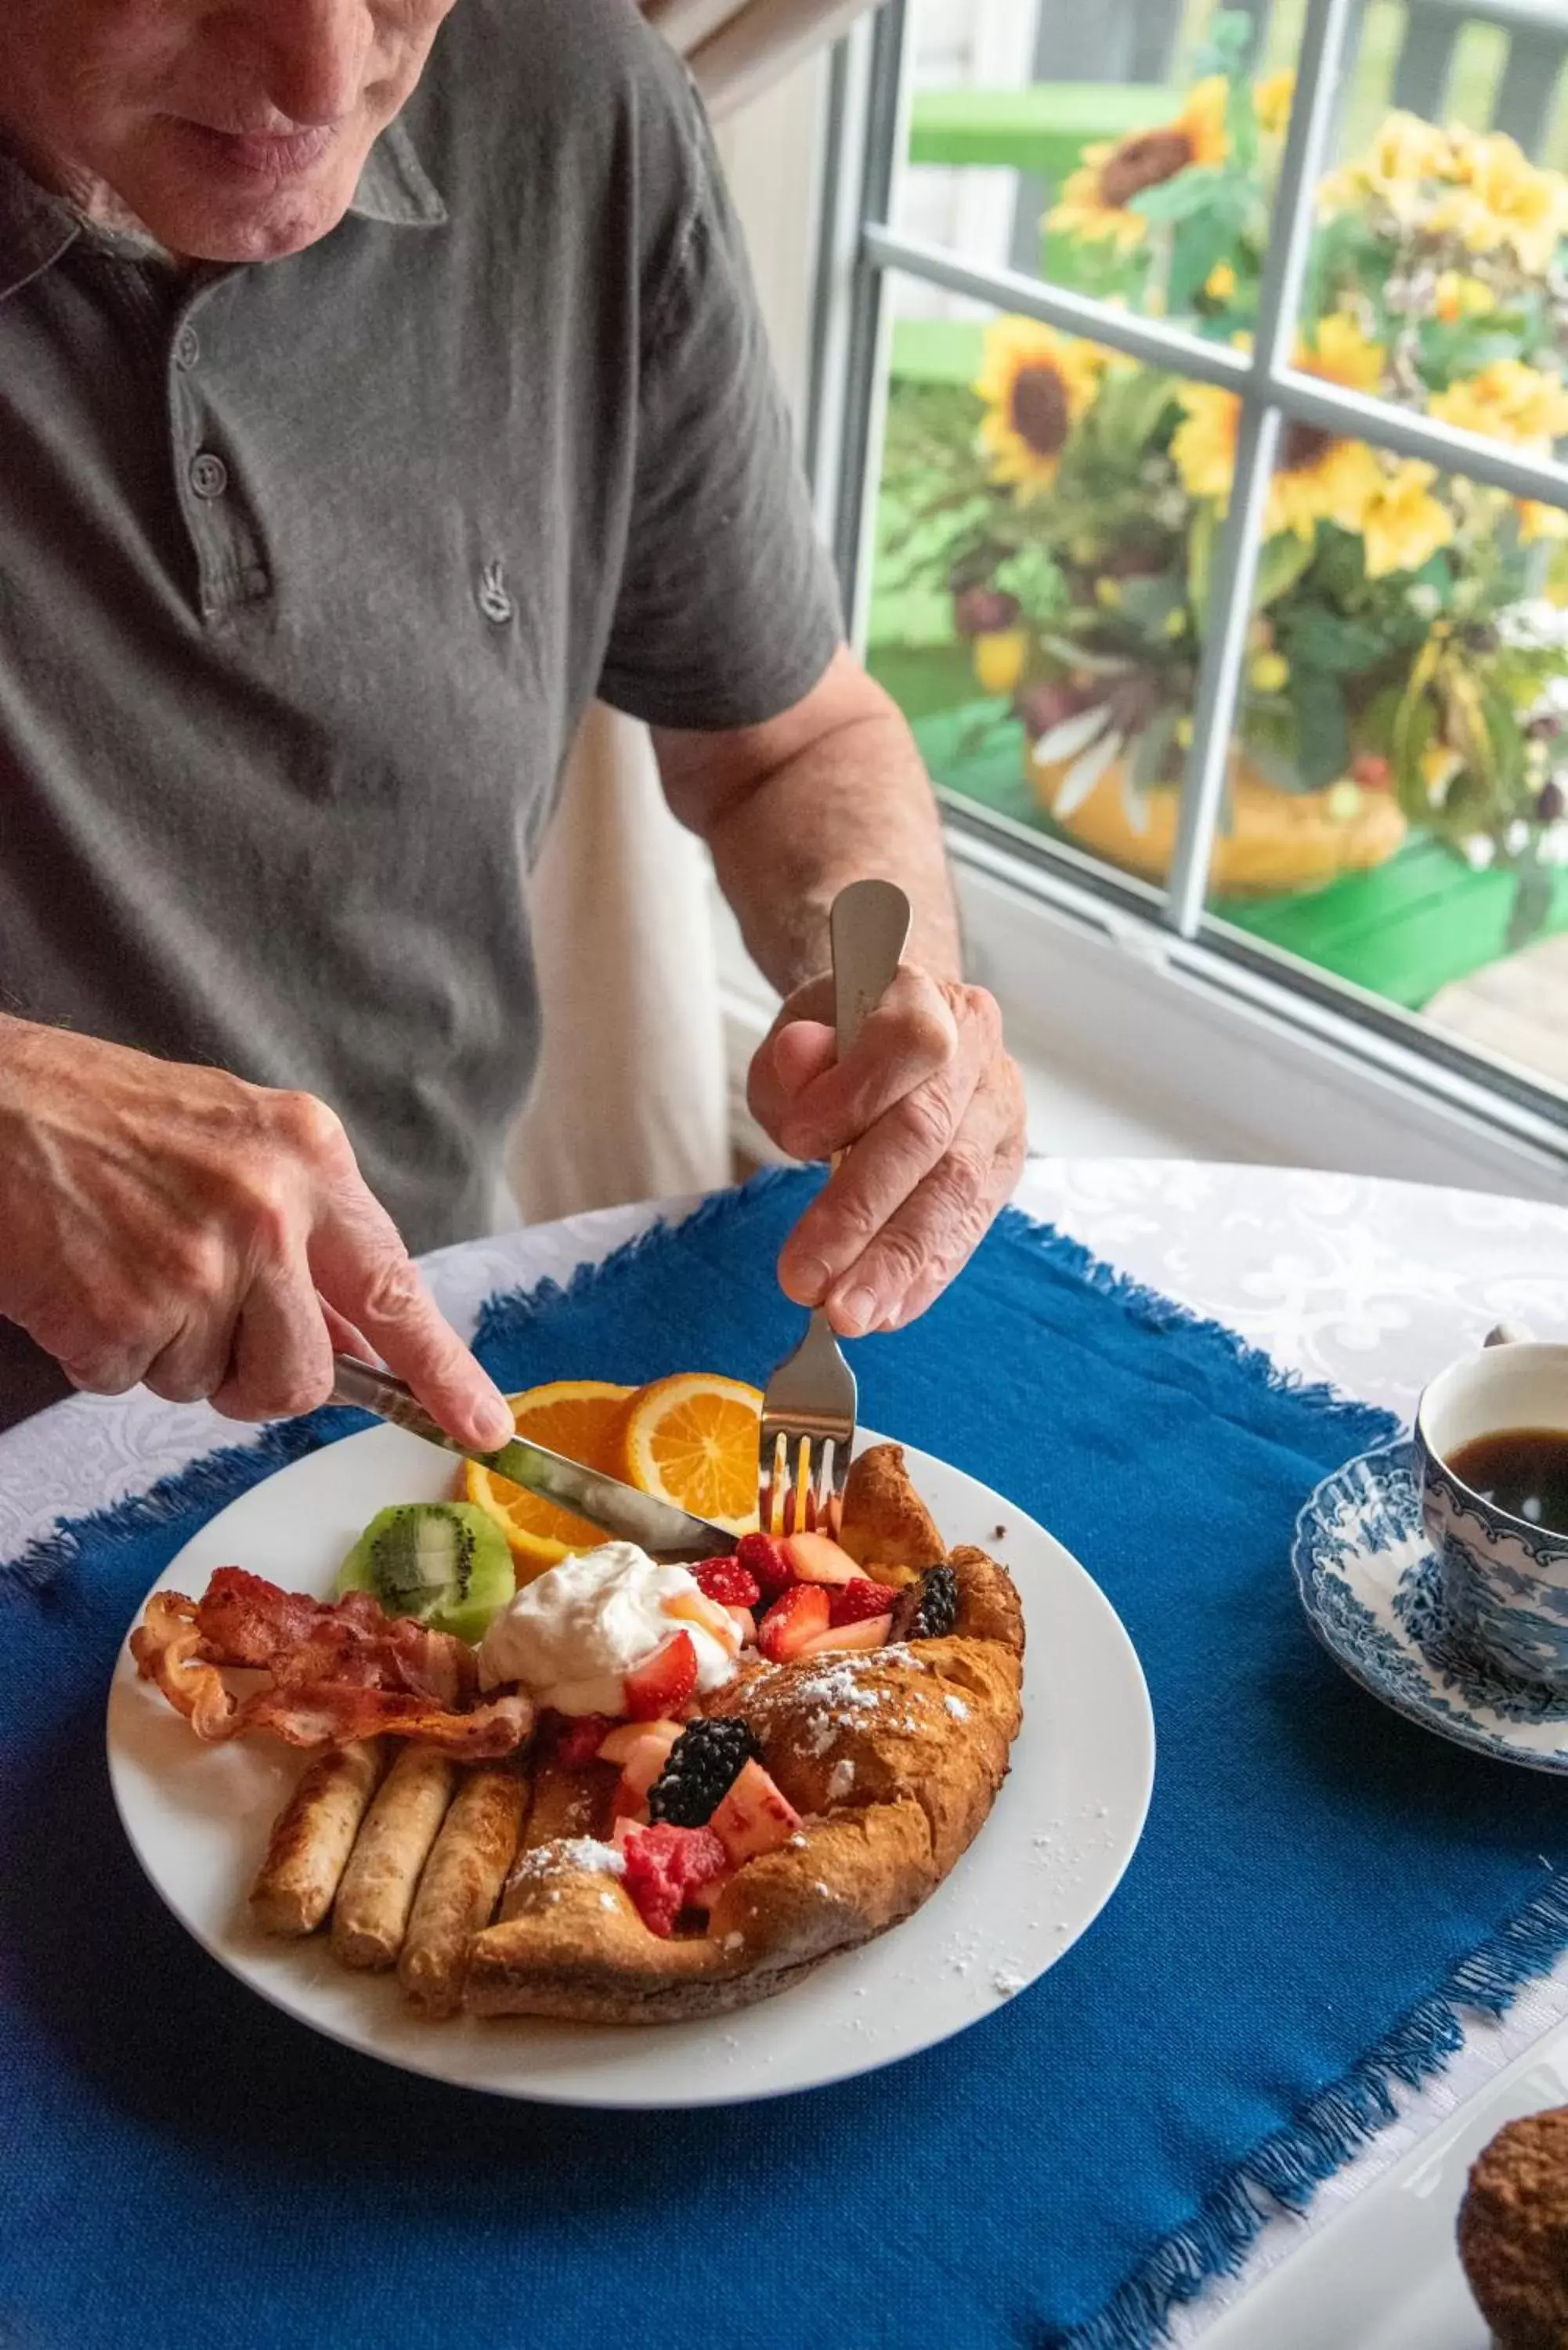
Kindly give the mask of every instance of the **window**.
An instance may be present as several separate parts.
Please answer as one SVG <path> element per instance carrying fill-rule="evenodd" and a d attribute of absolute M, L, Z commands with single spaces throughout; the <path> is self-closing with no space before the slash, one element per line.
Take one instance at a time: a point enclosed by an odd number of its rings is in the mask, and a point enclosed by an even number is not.
<path fill-rule="evenodd" d="M 809 452 L 866 657 L 913 723 L 955 835 L 1046 894 L 1070 889 L 1151 927 L 1210 974 L 1400 1074 L 1568 1157 L 1568 23 L 1556 0 L 896 0 L 838 57 Z"/>

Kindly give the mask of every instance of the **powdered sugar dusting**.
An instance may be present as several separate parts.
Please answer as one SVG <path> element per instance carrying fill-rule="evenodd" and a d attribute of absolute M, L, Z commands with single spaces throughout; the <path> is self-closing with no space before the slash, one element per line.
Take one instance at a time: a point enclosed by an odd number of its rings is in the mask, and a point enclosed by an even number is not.
<path fill-rule="evenodd" d="M 969 1717 L 970 1706 L 960 1697 L 950 1692 L 944 1696 L 944 1705 L 950 1715 L 959 1721 L 966 1721 Z"/>
<path fill-rule="evenodd" d="M 827 1794 L 830 1801 L 843 1801 L 851 1791 L 855 1783 L 856 1769 L 854 1762 L 846 1757 L 841 1759 L 834 1765 L 827 1783 Z"/>
<path fill-rule="evenodd" d="M 589 1837 L 555 1838 L 522 1853 L 515 1861 L 509 1881 L 514 1884 L 550 1877 L 566 1870 L 607 1874 L 618 1878 L 626 1873 L 624 1855 L 611 1845 Z M 613 1906 L 613 1896 L 601 1896 L 607 1906 Z"/>

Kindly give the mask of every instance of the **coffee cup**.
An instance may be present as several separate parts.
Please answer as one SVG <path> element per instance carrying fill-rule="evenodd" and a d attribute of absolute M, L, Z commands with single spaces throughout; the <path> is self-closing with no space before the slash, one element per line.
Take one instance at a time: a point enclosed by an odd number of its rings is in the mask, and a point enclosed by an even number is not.
<path fill-rule="evenodd" d="M 1451 1622 L 1466 1642 L 1510 1677 L 1568 1690 L 1568 1532 L 1517 1513 L 1467 1482 L 1452 1465 L 1484 1439 L 1501 1439 L 1514 1432 L 1555 1432 L 1568 1439 L 1568 1344 L 1498 1343 L 1450 1367 L 1431 1382 L 1421 1398 L 1415 1423 L 1414 1453 L 1425 1531 L 1441 1565 L 1445 1597 Z"/>

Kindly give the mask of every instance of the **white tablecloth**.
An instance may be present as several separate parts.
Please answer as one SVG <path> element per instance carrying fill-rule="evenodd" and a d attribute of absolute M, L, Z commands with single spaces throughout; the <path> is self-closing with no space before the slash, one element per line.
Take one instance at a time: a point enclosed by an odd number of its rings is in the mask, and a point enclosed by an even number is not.
<path fill-rule="evenodd" d="M 1435 1370 L 1506 1320 L 1542 1336 L 1568 1338 L 1568 1211 L 1482 1195 L 1314 1172 L 1119 1159 L 1032 1162 L 1020 1184 L 1017 1204 L 1079 1238 L 1108 1263 L 1235 1328 L 1286 1367 L 1410 1416 L 1418 1390 Z M 63 1515 L 78 1516 L 137 1491 L 240 1433 L 203 1406 L 169 1407 L 140 1392 L 122 1399 L 76 1398 L 0 1437 L 0 1563 Z M 1321 2189 L 1306 2222 L 1282 2215 L 1266 2230 L 1241 2275 L 1217 2284 L 1176 2322 L 1175 2339 L 1190 2343 L 1256 2278 L 1362 2190 L 1439 2116 L 1480 2089 L 1521 2050 L 1568 2022 L 1568 1963 L 1525 1995 L 1501 2025 L 1477 2018 L 1461 2055 L 1433 2087 L 1401 2099 L 1401 2116 L 1364 2156 Z M 587 1215 L 441 1252 L 425 1263 L 442 1308 L 466 1334 L 484 1297 L 598 1261 L 680 1201 Z"/>

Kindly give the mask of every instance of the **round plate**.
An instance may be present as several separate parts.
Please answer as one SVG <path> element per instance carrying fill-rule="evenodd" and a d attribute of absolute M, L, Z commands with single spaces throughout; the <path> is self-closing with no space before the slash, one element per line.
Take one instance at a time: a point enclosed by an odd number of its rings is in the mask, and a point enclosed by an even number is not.
<path fill-rule="evenodd" d="M 320 1935 L 304 1943 L 270 1942 L 249 1925 L 244 1894 L 302 1758 L 270 1739 L 203 1746 L 122 1653 L 110 1689 L 106 1738 L 113 1794 L 130 1845 L 158 1893 L 202 1946 L 252 1989 L 310 2027 L 394 2065 L 492 2093 L 599 2107 L 691 2107 L 765 2096 L 845 2079 L 923 2049 L 968 2026 L 1033 1981 L 1083 1933 L 1115 1889 L 1140 1835 L 1154 1777 L 1154 1728 L 1145 1681 L 1130 1641 L 1102 1592 L 1056 1541 L 988 1488 L 936 1460 L 909 1451 L 909 1470 L 950 1544 L 980 1543 L 1009 1566 L 1021 1595 L 1029 1635 L 1024 1718 L 1008 1777 L 979 1839 L 926 1905 L 903 1925 L 753 2008 L 707 2021 L 664 2025 L 587 2026 L 535 2019 L 423 2021 L 404 2003 L 394 1980 L 340 1970 Z M 451 1488 L 451 1464 L 433 1448 L 391 1427 L 349 1437 L 277 1472 L 219 1513 L 179 1553 L 157 1586 L 200 1593 L 215 1566 L 234 1561 L 286 1586 L 328 1596 L 337 1565 L 364 1523 L 388 1501 L 439 1498 Z"/>
<path fill-rule="evenodd" d="M 1407 1718 L 1464 1746 L 1538 1770 L 1568 1773 L 1568 1697 L 1509 1679 L 1467 1645 L 1449 1621 L 1443 1597 L 1440 1565 L 1424 1534 L 1409 1440 L 1401 1439 L 1356 1458 L 1318 1485 L 1298 1518 L 1291 1561 L 1311 1628 L 1332 1655 L 1364 1688 Z"/>

